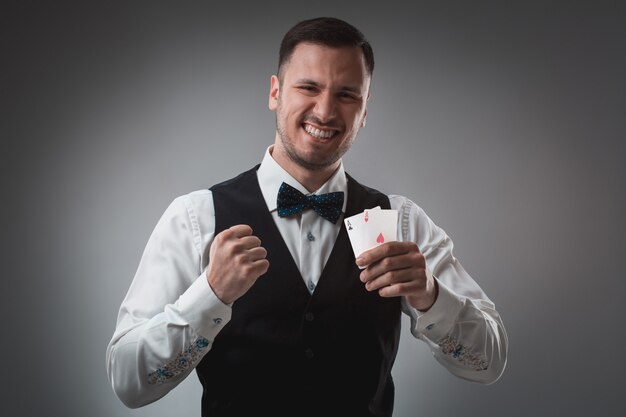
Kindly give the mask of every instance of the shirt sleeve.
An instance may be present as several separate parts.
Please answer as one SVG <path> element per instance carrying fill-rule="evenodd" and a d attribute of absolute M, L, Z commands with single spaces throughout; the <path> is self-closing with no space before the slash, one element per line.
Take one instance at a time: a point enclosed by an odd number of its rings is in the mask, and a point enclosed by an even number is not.
<path fill-rule="evenodd" d="M 107 348 L 106 359 L 108 377 L 116 394 L 127 407 L 136 408 L 153 402 L 165 395 L 191 373 L 197 364 L 210 349 L 214 339 L 222 327 L 231 319 L 231 309 L 217 298 L 209 286 L 204 271 L 207 262 L 204 252 L 212 240 L 214 232 L 214 209 L 210 191 L 205 190 L 176 198 L 165 211 L 150 236 L 127 294 L 121 305 L 114 334 Z M 202 223 L 197 216 L 198 210 L 203 210 Z"/>
<path fill-rule="evenodd" d="M 428 312 L 420 312 L 414 308 L 403 298 L 402 303 L 403 311 L 411 317 L 411 333 L 429 346 L 436 360 L 453 374 L 461 378 L 485 384 L 493 383 L 500 377 L 505 368 L 508 345 L 507 335 L 501 318 L 494 304 L 453 255 L 453 243 L 449 236 L 429 218 L 423 210 L 409 199 L 401 196 L 390 196 L 391 206 L 399 211 L 399 230 L 402 240 L 415 242 L 426 259 L 427 273 L 432 275 L 438 283 L 438 298 Z"/>

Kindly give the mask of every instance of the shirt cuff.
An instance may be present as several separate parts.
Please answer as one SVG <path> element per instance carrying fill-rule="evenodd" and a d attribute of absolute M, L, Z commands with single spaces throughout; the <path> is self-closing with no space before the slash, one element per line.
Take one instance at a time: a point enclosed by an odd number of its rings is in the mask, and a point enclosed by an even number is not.
<path fill-rule="evenodd" d="M 411 316 L 414 321 L 413 329 L 415 334 L 424 336 L 432 341 L 436 342 L 449 334 L 456 322 L 457 317 L 461 310 L 464 303 L 463 298 L 457 295 L 437 279 L 438 289 L 438 296 L 435 302 L 427 312 L 421 312 L 407 304 L 411 310 Z"/>
<path fill-rule="evenodd" d="M 223 303 L 215 294 L 208 283 L 205 273 L 202 273 L 180 297 L 176 303 L 182 315 L 194 330 L 198 334 L 207 338 L 212 341 L 219 332 L 231 319 L 232 310 L 230 306 Z"/>

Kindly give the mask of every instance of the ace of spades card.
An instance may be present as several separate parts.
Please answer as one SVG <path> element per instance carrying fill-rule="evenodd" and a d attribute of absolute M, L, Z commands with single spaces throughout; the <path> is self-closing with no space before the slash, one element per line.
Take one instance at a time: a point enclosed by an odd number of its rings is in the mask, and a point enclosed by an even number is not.
<path fill-rule="evenodd" d="M 397 240 L 397 224 L 398 214 L 397 210 L 389 210 L 378 207 L 365 210 L 361 213 L 355 215 L 343 220 L 356 258 L 362 253 L 383 243 Z"/>

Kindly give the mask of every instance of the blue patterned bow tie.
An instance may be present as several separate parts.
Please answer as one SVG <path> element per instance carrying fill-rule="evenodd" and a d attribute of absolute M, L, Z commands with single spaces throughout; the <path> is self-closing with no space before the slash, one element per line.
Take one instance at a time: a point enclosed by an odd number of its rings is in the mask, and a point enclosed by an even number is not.
<path fill-rule="evenodd" d="M 280 187 L 277 198 L 278 214 L 281 217 L 291 216 L 299 213 L 307 209 L 312 209 L 322 217 L 334 224 L 339 218 L 342 212 L 344 196 L 344 192 L 335 192 L 318 195 L 305 195 L 298 190 L 283 182 Z"/>

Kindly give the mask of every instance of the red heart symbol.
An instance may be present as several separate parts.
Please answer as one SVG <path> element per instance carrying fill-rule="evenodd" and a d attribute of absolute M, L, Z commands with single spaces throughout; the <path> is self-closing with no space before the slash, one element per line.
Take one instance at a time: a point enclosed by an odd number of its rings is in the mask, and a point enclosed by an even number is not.
<path fill-rule="evenodd" d="M 379 245 L 380 244 L 384 243 L 384 237 L 381 232 L 377 237 L 376 241 Z"/>

